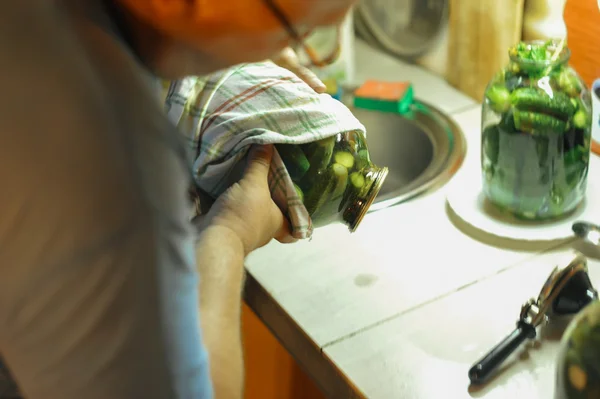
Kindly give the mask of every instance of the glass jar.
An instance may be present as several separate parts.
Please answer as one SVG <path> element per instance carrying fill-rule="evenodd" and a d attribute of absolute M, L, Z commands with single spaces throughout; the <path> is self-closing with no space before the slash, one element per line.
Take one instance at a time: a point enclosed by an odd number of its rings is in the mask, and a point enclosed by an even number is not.
<path fill-rule="evenodd" d="M 571 321 L 562 338 L 558 359 L 555 392 L 555 399 L 577 399 L 600 398 L 600 302 L 594 301 L 588 305 Z"/>
<path fill-rule="evenodd" d="M 485 90 L 482 113 L 482 132 L 481 163 L 484 193 L 488 200 L 501 209 L 519 218 L 533 220 L 539 220 L 556 218 L 573 211 L 585 198 L 590 149 L 591 123 L 591 97 L 590 92 L 580 77 L 568 64 L 570 52 L 563 41 L 551 40 L 546 42 L 540 41 L 522 42 L 509 49 L 510 63 L 493 77 Z"/>
<path fill-rule="evenodd" d="M 345 223 L 351 232 L 355 231 L 377 195 L 389 171 L 386 167 L 377 167 L 371 162 L 365 138 L 361 131 L 350 131 L 317 141 L 305 144 L 277 144 L 276 148 L 293 181 L 299 197 L 305 206 L 315 227 L 337 222 Z"/>

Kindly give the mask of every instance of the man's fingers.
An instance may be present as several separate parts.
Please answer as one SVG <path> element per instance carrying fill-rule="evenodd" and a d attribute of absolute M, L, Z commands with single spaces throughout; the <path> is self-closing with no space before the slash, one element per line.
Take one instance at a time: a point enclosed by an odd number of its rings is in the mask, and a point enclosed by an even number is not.
<path fill-rule="evenodd" d="M 327 90 L 325 84 L 309 69 L 301 65 L 298 56 L 292 48 L 288 47 L 283 50 L 275 61 L 275 63 L 282 67 L 287 69 L 294 73 L 314 90 L 318 93 L 323 93 Z"/>
<path fill-rule="evenodd" d="M 315 92 L 319 93 L 323 93 L 326 91 L 326 87 L 324 83 L 318 78 L 316 74 L 309 69 L 305 67 L 298 65 L 293 72 L 312 88 Z"/>
<path fill-rule="evenodd" d="M 275 233 L 274 237 L 278 242 L 286 244 L 287 243 L 293 243 L 299 241 L 291 235 L 291 230 L 290 225 L 287 219 L 281 215 L 282 219 L 279 230 Z M 279 211 L 279 208 L 276 209 Z"/>
<path fill-rule="evenodd" d="M 287 47 L 280 52 L 278 57 L 274 60 L 276 64 L 288 69 L 294 65 L 300 64 L 299 63 L 297 55 L 291 47 Z"/>
<path fill-rule="evenodd" d="M 248 156 L 247 165 L 245 175 L 249 177 L 251 176 L 264 177 L 265 181 L 268 175 L 274 149 L 273 145 L 260 145 L 256 144 L 251 147 Z"/>

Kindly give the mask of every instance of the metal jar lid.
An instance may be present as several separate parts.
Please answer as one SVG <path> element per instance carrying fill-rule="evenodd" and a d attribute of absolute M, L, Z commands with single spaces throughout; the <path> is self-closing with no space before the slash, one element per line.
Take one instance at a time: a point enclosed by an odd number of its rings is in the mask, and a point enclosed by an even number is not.
<path fill-rule="evenodd" d="M 373 167 L 369 172 L 369 179 L 373 181 L 364 197 L 362 196 L 355 198 L 344 212 L 348 215 L 346 219 L 350 232 L 355 232 L 358 226 L 368 212 L 371 205 L 374 201 L 378 194 L 387 176 L 389 171 L 387 167 L 377 168 L 379 167 Z"/>

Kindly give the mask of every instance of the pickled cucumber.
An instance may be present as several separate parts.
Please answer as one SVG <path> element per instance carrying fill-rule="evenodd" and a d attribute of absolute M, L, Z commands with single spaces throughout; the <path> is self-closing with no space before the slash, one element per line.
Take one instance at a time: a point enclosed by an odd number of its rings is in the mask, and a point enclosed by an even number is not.
<path fill-rule="evenodd" d="M 304 153 L 298 145 L 288 144 L 277 144 L 276 148 L 292 180 L 297 180 L 302 178 L 310 168 L 310 164 Z"/>
<path fill-rule="evenodd" d="M 498 161 L 499 149 L 499 129 L 495 124 L 486 128 L 483 133 L 482 138 L 482 144 L 483 150 L 489 161 L 494 164 Z"/>
<path fill-rule="evenodd" d="M 324 219 L 315 224 L 318 225 L 323 222 L 327 222 L 326 217 L 329 216 L 330 218 L 335 217 L 335 215 L 339 210 L 340 205 L 344 206 L 342 198 L 348 186 L 348 170 L 345 166 L 335 163 L 330 166 L 330 176 L 335 183 L 328 187 L 330 190 L 322 193 L 323 199 L 321 204 L 312 215 L 313 219 Z"/>
<path fill-rule="evenodd" d="M 552 116 L 534 112 L 524 111 L 514 111 L 514 118 L 515 128 L 523 132 L 538 133 L 549 133 L 547 132 L 562 133 L 567 129 L 567 123 Z"/>
<path fill-rule="evenodd" d="M 329 196 L 328 194 L 332 192 L 335 188 L 337 183 L 337 179 L 331 169 L 327 169 L 325 173 L 320 174 L 318 179 L 314 183 L 311 188 L 304 193 L 304 204 L 307 210 L 308 214 L 312 217 L 319 208 L 324 205 Z"/>
<path fill-rule="evenodd" d="M 319 178 L 319 174 L 326 170 L 332 158 L 335 145 L 335 137 L 331 137 L 311 144 L 305 147 L 306 149 L 305 154 L 310 165 L 309 169 L 299 181 L 299 186 L 304 190 L 306 190 L 313 185 L 314 181 Z"/>
<path fill-rule="evenodd" d="M 588 117 L 587 113 L 583 110 L 578 110 L 575 114 L 573 118 L 573 122 L 574 126 L 580 129 L 582 129 L 587 128 L 585 127 L 589 125 Z"/>
<path fill-rule="evenodd" d="M 331 166 L 333 175 L 336 179 L 336 184 L 331 196 L 331 199 L 334 200 L 342 196 L 346 188 L 348 180 L 348 170 L 345 166 L 338 163 L 335 163 Z"/>
<path fill-rule="evenodd" d="M 533 88 L 518 88 L 511 93 L 510 98 L 511 104 L 517 109 L 523 111 L 532 111 L 557 117 L 562 120 L 566 120 L 574 115 L 575 108 L 570 99 L 566 94 L 559 92 L 555 92 L 549 95 L 541 89 Z"/>
<path fill-rule="evenodd" d="M 335 153 L 334 158 L 336 163 L 342 165 L 348 169 L 351 169 L 354 165 L 354 158 L 352 154 L 348 152 L 344 151 L 339 151 Z"/>
<path fill-rule="evenodd" d="M 368 151 L 365 147 L 357 152 L 356 161 L 356 169 L 360 170 L 366 167 L 370 164 L 370 159 Z"/>
<path fill-rule="evenodd" d="M 350 176 L 350 180 L 352 185 L 356 188 L 359 189 L 363 187 L 365 183 L 365 179 L 363 175 L 361 173 L 357 172 L 353 172 Z"/>
<path fill-rule="evenodd" d="M 575 74 L 574 74 L 565 68 L 559 71 L 559 72 L 555 78 L 557 82 L 559 88 L 572 97 L 575 97 L 579 95 L 582 89 L 582 87 Z"/>
<path fill-rule="evenodd" d="M 294 184 L 294 186 L 296 193 L 298 197 L 301 202 L 304 202 L 304 196 L 303 192 L 300 187 L 296 184 Z"/>
<path fill-rule="evenodd" d="M 505 87 L 501 85 L 493 85 L 490 89 L 486 91 L 486 97 L 489 99 L 491 107 L 497 112 L 505 112 L 510 108 L 511 104 L 510 98 L 510 94 L 509 90 Z"/>

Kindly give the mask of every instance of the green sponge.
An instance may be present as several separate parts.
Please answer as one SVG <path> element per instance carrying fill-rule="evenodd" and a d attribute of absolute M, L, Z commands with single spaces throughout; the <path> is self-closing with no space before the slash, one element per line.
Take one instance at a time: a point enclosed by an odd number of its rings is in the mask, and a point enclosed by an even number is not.
<path fill-rule="evenodd" d="M 408 82 L 388 82 L 373 80 L 368 80 L 354 92 L 354 107 L 379 111 L 386 112 L 405 113 L 409 111 L 414 98 L 412 85 Z"/>

